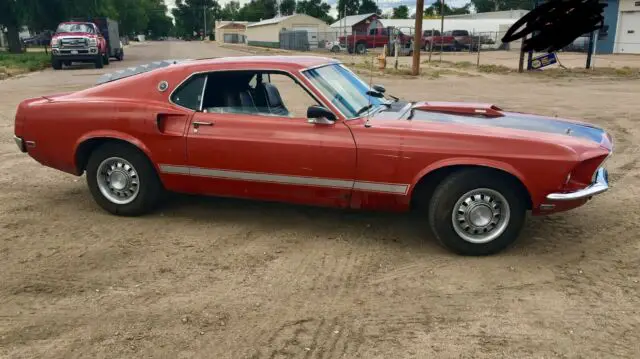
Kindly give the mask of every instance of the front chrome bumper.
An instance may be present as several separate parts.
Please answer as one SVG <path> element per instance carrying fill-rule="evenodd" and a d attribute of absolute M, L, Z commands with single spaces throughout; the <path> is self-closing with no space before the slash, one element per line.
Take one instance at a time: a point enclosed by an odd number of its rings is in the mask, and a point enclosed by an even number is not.
<path fill-rule="evenodd" d="M 565 193 L 552 193 L 546 196 L 547 200 L 554 201 L 569 201 L 585 199 L 604 192 L 609 189 L 608 174 L 607 170 L 602 167 L 597 170 L 595 179 L 593 183 L 584 189 L 573 192 Z"/>
<path fill-rule="evenodd" d="M 14 140 L 16 144 L 19 148 L 21 152 L 26 153 L 27 151 L 26 145 L 25 141 L 21 138 L 17 136 L 14 135 Z"/>

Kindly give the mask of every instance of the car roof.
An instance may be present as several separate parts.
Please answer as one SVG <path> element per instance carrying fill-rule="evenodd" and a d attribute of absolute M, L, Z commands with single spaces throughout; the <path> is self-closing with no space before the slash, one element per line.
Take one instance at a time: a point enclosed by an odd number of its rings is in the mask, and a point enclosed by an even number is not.
<path fill-rule="evenodd" d="M 340 62 L 331 58 L 316 56 L 284 55 L 276 56 L 246 56 L 224 57 L 201 59 L 197 59 L 190 63 L 188 62 L 182 64 L 182 66 L 188 66 L 196 64 L 199 66 L 218 65 L 229 65 L 234 64 L 252 66 L 258 66 L 265 65 L 277 67 L 284 67 L 298 70 L 332 64 Z"/>

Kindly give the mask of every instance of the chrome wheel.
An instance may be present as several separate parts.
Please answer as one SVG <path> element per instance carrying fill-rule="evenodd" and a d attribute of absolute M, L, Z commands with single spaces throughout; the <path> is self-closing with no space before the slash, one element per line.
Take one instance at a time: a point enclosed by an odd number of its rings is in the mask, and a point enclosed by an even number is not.
<path fill-rule="evenodd" d="M 138 196 L 140 185 L 138 173 L 131 163 L 124 159 L 116 157 L 110 157 L 101 162 L 97 171 L 97 181 L 98 187 L 103 196 L 113 203 L 122 205 L 130 203 Z"/>
<path fill-rule="evenodd" d="M 510 208 L 508 203 L 504 196 L 498 192 L 494 190 L 486 188 L 480 188 L 468 192 L 461 196 L 453 207 L 452 216 L 452 220 L 454 231 L 464 240 L 476 244 L 480 244 L 487 243 L 497 238 L 504 232 L 508 225 L 510 217 Z"/>

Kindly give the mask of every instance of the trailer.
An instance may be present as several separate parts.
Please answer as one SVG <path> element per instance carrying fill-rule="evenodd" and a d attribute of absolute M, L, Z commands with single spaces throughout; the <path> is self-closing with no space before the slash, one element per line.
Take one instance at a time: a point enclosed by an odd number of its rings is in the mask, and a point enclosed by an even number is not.
<path fill-rule="evenodd" d="M 117 21 L 104 17 L 79 17 L 71 19 L 71 21 L 85 21 L 94 23 L 99 29 L 106 41 L 109 53 L 109 57 L 122 61 L 124 57 L 124 51 L 120 40 L 119 25 Z"/>

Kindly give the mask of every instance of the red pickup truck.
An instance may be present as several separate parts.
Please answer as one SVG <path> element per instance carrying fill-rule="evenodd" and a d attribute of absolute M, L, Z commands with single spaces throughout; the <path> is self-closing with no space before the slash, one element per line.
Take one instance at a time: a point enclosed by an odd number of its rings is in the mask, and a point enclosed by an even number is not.
<path fill-rule="evenodd" d="M 355 34 L 344 36 L 340 36 L 339 40 L 342 47 L 346 47 L 349 53 L 354 53 L 361 54 L 365 52 L 367 48 L 383 47 L 384 45 L 389 43 L 390 32 L 394 30 L 394 28 L 373 28 L 375 29 L 370 29 L 368 34 Z M 412 36 L 405 34 L 400 29 L 395 29 L 399 31 L 399 36 L 398 36 L 400 44 L 405 45 L 412 40 Z"/>
<path fill-rule="evenodd" d="M 434 50 L 438 51 L 442 48 L 443 49 L 453 49 L 455 42 L 455 38 L 451 35 L 441 35 L 440 31 L 436 30 L 425 30 L 422 37 L 423 45 L 423 49 L 428 52 L 431 45 L 433 51 Z"/>

